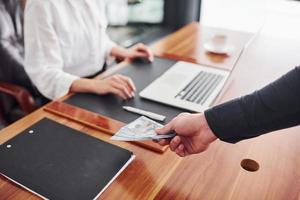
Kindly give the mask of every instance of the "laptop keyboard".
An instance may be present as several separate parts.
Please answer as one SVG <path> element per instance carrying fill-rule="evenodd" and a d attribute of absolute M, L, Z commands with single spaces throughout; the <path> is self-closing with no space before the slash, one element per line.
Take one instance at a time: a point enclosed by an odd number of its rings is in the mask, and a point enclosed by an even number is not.
<path fill-rule="evenodd" d="M 224 76 L 219 74 L 210 73 L 210 72 L 201 71 L 186 87 L 177 94 L 175 98 L 177 98 L 191 102 L 198 104 L 203 105 L 212 93 L 214 90 L 224 78 Z"/>

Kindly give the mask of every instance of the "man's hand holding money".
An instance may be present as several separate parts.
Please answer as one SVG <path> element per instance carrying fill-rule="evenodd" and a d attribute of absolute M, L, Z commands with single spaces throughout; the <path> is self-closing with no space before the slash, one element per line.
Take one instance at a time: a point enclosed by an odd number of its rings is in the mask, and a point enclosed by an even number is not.
<path fill-rule="evenodd" d="M 193 154 L 199 153 L 204 151 L 208 148 L 209 144 L 216 140 L 217 138 L 212 131 L 209 126 L 204 115 L 205 114 L 194 114 L 182 113 L 173 119 L 172 121 L 162 128 L 156 129 L 156 132 L 160 135 L 166 134 L 175 131 L 176 135 L 172 140 L 166 139 L 161 139 L 158 143 L 163 146 L 170 144 L 170 149 L 180 156 L 183 157 L 188 155 Z"/>

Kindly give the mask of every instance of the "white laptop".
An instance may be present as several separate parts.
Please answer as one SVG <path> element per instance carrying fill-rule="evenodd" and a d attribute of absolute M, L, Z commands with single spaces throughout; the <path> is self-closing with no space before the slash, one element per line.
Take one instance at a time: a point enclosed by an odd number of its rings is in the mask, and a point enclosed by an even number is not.
<path fill-rule="evenodd" d="M 230 71 L 208 67 L 202 65 L 185 62 L 180 61 L 175 64 L 163 74 L 155 80 L 149 85 L 139 93 L 140 97 L 162 103 L 196 112 L 202 112 L 207 109 L 211 105 L 223 88 L 230 74 Z"/>

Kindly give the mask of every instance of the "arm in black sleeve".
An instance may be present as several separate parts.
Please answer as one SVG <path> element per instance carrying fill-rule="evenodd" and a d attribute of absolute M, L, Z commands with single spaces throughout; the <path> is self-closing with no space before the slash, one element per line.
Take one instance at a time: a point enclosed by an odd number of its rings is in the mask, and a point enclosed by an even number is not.
<path fill-rule="evenodd" d="M 244 139 L 255 137 L 265 133 L 293 126 L 300 124 L 300 67 L 297 67 L 274 82 L 261 89 L 253 93 L 217 106 L 205 111 L 205 116 L 211 129 L 216 135 L 220 139 L 227 142 L 234 143 Z"/>

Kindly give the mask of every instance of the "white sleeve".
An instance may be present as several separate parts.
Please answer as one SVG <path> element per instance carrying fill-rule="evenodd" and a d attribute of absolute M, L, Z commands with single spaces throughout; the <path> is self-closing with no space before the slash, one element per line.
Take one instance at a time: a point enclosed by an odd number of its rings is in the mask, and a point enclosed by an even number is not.
<path fill-rule="evenodd" d="M 62 56 L 58 38 L 54 28 L 51 13 L 51 6 L 48 1 L 32 0 L 27 3 L 25 14 L 24 31 L 25 35 L 25 69 L 32 81 L 41 93 L 46 97 L 50 99 L 56 99 L 68 93 L 73 81 L 79 78 L 79 77 L 66 73 L 63 70 L 64 62 Z"/>
<path fill-rule="evenodd" d="M 111 53 L 113 47 L 116 46 L 117 46 L 116 43 L 111 40 L 107 34 L 106 33 L 106 37 L 105 42 L 106 40 L 105 49 L 106 47 L 105 53 L 106 57 L 109 57 Z"/>
<path fill-rule="evenodd" d="M 108 24 L 106 13 L 106 8 L 107 2 L 105 2 L 109 0 L 103 0 L 99 1 L 96 1 L 100 15 L 99 16 L 104 24 L 106 29 Z M 105 45 L 105 56 L 108 57 L 110 56 L 112 49 L 115 46 L 117 46 L 117 44 L 111 40 L 106 32 L 105 33 L 105 39 L 104 37 Z"/>

